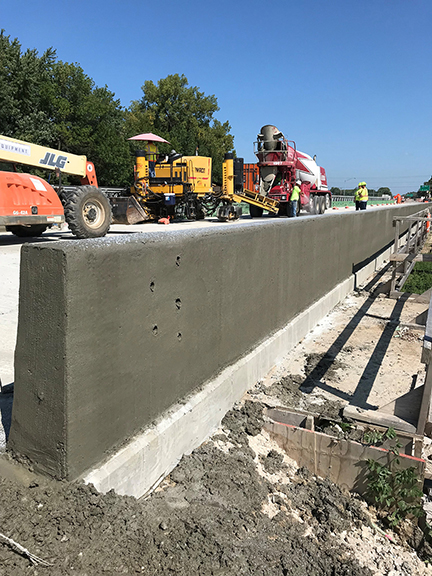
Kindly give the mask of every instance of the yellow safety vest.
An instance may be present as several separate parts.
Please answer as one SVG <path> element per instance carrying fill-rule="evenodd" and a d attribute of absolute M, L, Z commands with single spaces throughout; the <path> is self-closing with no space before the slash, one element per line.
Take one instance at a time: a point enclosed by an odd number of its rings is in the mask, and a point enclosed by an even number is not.
<path fill-rule="evenodd" d="M 292 190 L 290 198 L 291 201 L 295 201 L 299 200 L 300 192 L 300 188 L 296 185 L 295 185 Z"/>
<path fill-rule="evenodd" d="M 362 187 L 364 188 L 359 189 L 359 201 L 368 201 L 368 191 L 366 187 Z"/>
<path fill-rule="evenodd" d="M 148 162 L 149 161 L 155 162 L 157 160 L 157 156 L 158 150 L 157 145 L 151 142 L 148 142 L 146 146 L 147 158 Z"/>

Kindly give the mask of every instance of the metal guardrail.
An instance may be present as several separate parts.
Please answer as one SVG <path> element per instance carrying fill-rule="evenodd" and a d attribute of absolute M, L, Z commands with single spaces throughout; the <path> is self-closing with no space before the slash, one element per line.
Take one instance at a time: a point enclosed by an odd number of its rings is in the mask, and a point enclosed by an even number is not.
<path fill-rule="evenodd" d="M 432 260 L 428 255 L 420 255 L 419 253 L 423 245 L 430 227 L 431 220 L 429 209 L 425 208 L 411 216 L 397 216 L 393 217 L 393 221 L 395 228 L 395 236 L 393 253 L 390 257 L 390 261 L 393 262 L 392 276 L 389 296 L 392 298 L 398 298 L 402 294 L 401 290 L 413 268 L 416 261 L 425 260 Z M 401 224 L 409 222 L 406 242 L 404 246 L 400 247 Z"/>
<path fill-rule="evenodd" d="M 332 201 L 335 202 L 343 202 L 345 201 L 350 202 L 354 202 L 354 196 L 340 196 L 332 195 Z"/>
<path fill-rule="evenodd" d="M 332 201 L 335 202 L 354 202 L 354 196 L 336 195 L 332 195 Z M 372 202 L 376 202 L 374 201 L 385 202 L 394 202 L 394 199 L 386 197 L 369 196 L 369 201 Z"/>
<path fill-rule="evenodd" d="M 426 426 L 431 419 L 430 412 L 432 389 L 432 318 L 432 297 L 429 306 L 425 329 L 425 333 L 423 343 L 422 356 L 421 360 L 425 365 L 426 374 L 417 425 L 417 433 L 422 435 L 431 431 L 425 430 Z"/>

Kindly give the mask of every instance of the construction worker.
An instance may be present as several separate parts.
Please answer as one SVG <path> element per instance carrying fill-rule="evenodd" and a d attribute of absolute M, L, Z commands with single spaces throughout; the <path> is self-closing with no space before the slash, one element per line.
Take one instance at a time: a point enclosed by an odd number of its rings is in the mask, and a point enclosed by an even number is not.
<path fill-rule="evenodd" d="M 368 191 L 366 186 L 366 182 L 360 182 L 359 184 L 359 188 L 357 192 L 358 194 L 359 192 L 359 200 L 360 210 L 366 210 L 368 199 Z"/>
<path fill-rule="evenodd" d="M 355 202 L 356 210 L 366 210 L 366 207 L 368 199 L 368 191 L 366 187 L 366 182 L 361 182 L 358 184 L 358 188 L 355 194 Z"/>
<path fill-rule="evenodd" d="M 361 196 L 360 185 L 363 183 L 359 183 L 358 188 L 355 193 L 354 199 L 355 203 L 355 207 L 356 211 L 359 210 L 360 210 L 360 200 Z"/>
<path fill-rule="evenodd" d="M 290 217 L 296 217 L 297 215 L 297 205 L 300 198 L 301 190 L 300 188 L 301 182 L 300 180 L 297 180 L 292 190 L 290 198 Z"/>
<path fill-rule="evenodd" d="M 150 141 L 147 141 L 146 146 L 147 159 L 149 163 L 149 176 L 152 178 L 156 177 L 155 176 L 155 165 L 158 155 L 158 150 L 157 146 L 154 142 Z"/>

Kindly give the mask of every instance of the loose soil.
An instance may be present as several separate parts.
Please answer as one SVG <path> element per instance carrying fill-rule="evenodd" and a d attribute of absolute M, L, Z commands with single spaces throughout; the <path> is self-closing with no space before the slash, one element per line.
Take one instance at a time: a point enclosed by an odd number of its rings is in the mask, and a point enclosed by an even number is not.
<path fill-rule="evenodd" d="M 5 545 L 0 548 L 0 573 L 9 576 L 28 574 L 64 575 L 165 574 L 185 575 L 196 574 L 210 575 L 367 576 L 374 574 L 422 575 L 432 573 L 406 543 L 393 544 L 372 529 L 370 522 L 373 513 L 360 498 L 345 492 L 330 482 L 313 476 L 290 460 L 261 428 L 263 404 L 246 401 L 227 414 L 217 434 L 190 455 L 185 457 L 152 495 L 143 501 L 110 493 L 102 496 L 91 486 L 33 480 L 21 483 L 3 478 L 0 482 L 2 507 L 0 531 L 54 565 L 50 567 L 32 566 L 29 561 Z"/>
<path fill-rule="evenodd" d="M 52 565 L 48 567 L 36 566 L 5 544 L 0 544 L 0 575 L 94 576 L 115 574 L 240 576 L 307 576 L 432 575 L 432 568 L 425 563 L 432 555 L 421 531 L 408 523 L 397 533 L 390 533 L 393 543 L 372 526 L 377 522 L 375 511 L 357 496 L 345 492 L 327 480 L 315 477 L 288 458 L 263 428 L 265 406 L 291 406 L 319 414 L 324 428 L 336 426 L 341 418 L 341 409 L 349 402 L 364 406 L 380 406 L 410 389 L 420 368 L 421 333 L 414 330 L 408 339 L 389 318 L 394 318 L 395 302 L 363 292 L 348 298 L 296 347 L 268 377 L 261 381 L 226 415 L 217 432 L 190 455 L 186 456 L 149 497 L 139 500 L 110 493 L 103 495 L 85 484 L 47 481 L 28 473 L 18 478 L 16 474 L 0 477 L 0 531 Z M 425 306 L 407 304 L 396 311 L 399 319 L 406 322 L 424 310 Z"/>

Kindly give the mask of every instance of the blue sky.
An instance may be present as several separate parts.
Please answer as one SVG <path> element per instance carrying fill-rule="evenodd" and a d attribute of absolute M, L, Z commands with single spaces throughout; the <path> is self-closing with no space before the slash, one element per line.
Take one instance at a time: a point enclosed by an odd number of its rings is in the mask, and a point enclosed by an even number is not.
<path fill-rule="evenodd" d="M 125 107 L 142 96 L 144 80 L 158 80 L 174 73 L 185 74 L 190 85 L 197 86 L 206 94 L 216 94 L 220 108 L 216 118 L 231 123 L 237 154 L 253 163 L 253 142 L 262 125 L 275 124 L 302 151 L 317 156 L 317 162 L 326 169 L 330 186 L 351 188 L 364 179 L 370 188 L 389 186 L 394 194 L 415 190 L 432 175 L 431 131 L 432 109 L 432 42 L 430 38 L 432 19 L 432 0 L 284 0 L 276 2 L 249 0 L 206 2 L 191 1 L 93 0 L 67 2 L 63 0 L 0 0 L 0 26 L 13 38 L 18 38 L 24 48 L 35 48 L 41 53 L 48 47 L 55 47 L 59 60 L 78 63 L 99 87 L 107 85 Z"/>

